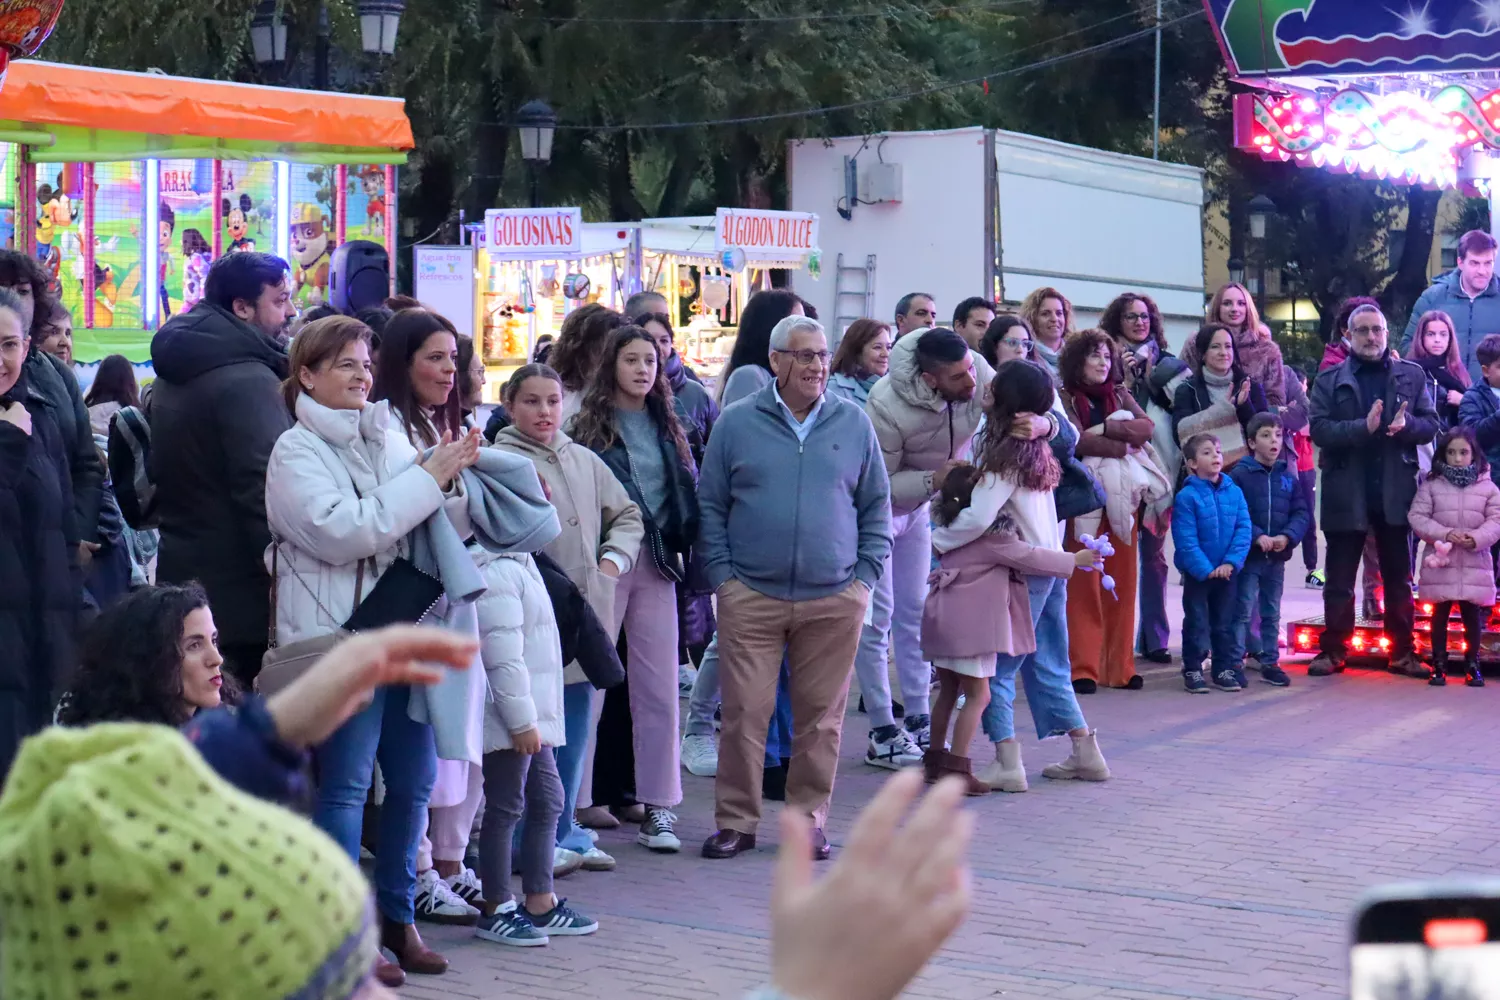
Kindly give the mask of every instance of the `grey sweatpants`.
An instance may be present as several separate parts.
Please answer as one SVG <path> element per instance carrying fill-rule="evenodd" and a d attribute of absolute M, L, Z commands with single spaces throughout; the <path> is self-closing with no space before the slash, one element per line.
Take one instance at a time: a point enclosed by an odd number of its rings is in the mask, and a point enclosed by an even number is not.
<path fill-rule="evenodd" d="M 483 770 L 485 803 L 479 849 L 479 873 L 486 902 L 501 905 L 514 898 L 510 890 L 513 832 L 524 811 L 528 818 L 520 843 L 520 867 L 523 893 L 530 894 L 552 893 L 555 837 L 558 818 L 563 808 L 564 795 L 552 748 L 545 746 L 535 755 L 520 754 L 510 750 L 491 751 L 483 756 Z"/>

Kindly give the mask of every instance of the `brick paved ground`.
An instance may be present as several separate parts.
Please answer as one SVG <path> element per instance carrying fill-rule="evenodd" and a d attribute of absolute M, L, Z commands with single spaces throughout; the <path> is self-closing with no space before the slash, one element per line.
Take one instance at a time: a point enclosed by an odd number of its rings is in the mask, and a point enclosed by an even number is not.
<path fill-rule="evenodd" d="M 1294 667 L 1294 687 L 1192 697 L 1182 691 L 1174 668 L 1151 667 L 1143 692 L 1109 691 L 1084 700 L 1116 777 L 1101 785 L 1035 783 L 1026 795 L 993 795 L 972 805 L 982 818 L 971 859 L 977 896 L 972 916 L 907 995 L 954 1000 L 1004 996 L 1010 1000 L 1134 1000 L 1151 997 L 1215 1000 L 1330 1000 L 1344 996 L 1346 915 L 1361 889 L 1385 881 L 1484 871 L 1495 854 L 1500 749 L 1491 737 L 1500 688 L 1431 690 L 1418 682 L 1362 671 L 1317 681 Z M 546 949 L 506 949 L 439 928 L 428 935 L 453 961 L 445 977 L 415 980 L 402 994 L 420 998 L 730 998 L 763 980 L 766 967 L 770 848 L 728 862 L 706 862 L 693 850 L 667 857 L 649 854 L 616 830 L 601 841 L 621 862 L 614 874 L 579 874 L 559 883 L 560 891 L 602 923 L 594 938 L 556 940 Z M 883 775 L 858 761 L 862 740 L 846 739 L 829 834 L 836 845 Z M 712 780 L 688 777 L 679 830 L 690 849 L 711 832 Z M 1030 773 L 1066 753 L 1058 740 L 1041 747 L 1026 734 L 1025 753 Z M 1288 581 L 1287 609 L 1315 611 L 1316 595 Z M 863 719 L 852 715 L 846 733 L 863 732 Z"/>

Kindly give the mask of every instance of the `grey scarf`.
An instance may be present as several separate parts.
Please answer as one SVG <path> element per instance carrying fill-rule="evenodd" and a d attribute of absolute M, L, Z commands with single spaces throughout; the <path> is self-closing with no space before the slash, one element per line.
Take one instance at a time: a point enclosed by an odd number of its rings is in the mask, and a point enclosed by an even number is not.
<path fill-rule="evenodd" d="M 1234 389 L 1234 380 L 1232 372 L 1221 376 L 1215 374 L 1204 366 L 1201 370 L 1201 375 L 1210 397 L 1212 403 L 1220 403 L 1229 399 Z"/>
<path fill-rule="evenodd" d="M 1475 466 L 1455 467 L 1440 462 L 1437 467 L 1444 479 L 1456 487 L 1463 489 L 1473 485 L 1478 480 L 1478 474 Z"/>

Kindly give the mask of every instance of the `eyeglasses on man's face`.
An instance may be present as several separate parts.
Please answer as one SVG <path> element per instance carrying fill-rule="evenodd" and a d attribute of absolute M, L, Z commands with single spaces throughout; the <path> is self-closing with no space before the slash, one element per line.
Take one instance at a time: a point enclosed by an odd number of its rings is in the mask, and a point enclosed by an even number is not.
<path fill-rule="evenodd" d="M 797 351 L 781 350 L 776 352 L 792 357 L 798 364 L 809 366 L 815 363 L 826 367 L 831 357 L 831 353 L 826 350 L 817 350 L 806 349 Z"/>

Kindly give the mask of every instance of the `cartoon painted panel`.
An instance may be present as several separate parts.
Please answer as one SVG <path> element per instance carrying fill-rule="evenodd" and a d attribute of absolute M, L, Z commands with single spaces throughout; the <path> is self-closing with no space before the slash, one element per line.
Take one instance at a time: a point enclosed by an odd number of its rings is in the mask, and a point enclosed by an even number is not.
<path fill-rule="evenodd" d="M 378 165 L 350 165 L 347 171 L 346 208 L 345 239 L 350 240 L 366 240 L 386 246 L 386 215 L 388 202 L 385 167 Z"/>
<path fill-rule="evenodd" d="M 309 306 L 324 302 L 327 296 L 329 265 L 335 236 L 333 199 L 335 183 L 334 167 L 292 163 L 290 167 L 291 181 L 291 199 L 289 251 L 294 283 L 294 297 L 299 305 Z"/>
<path fill-rule="evenodd" d="M 142 270 L 144 262 L 141 227 L 145 216 L 143 163 L 138 161 L 100 163 L 95 165 L 95 245 L 93 327 L 139 329 L 143 324 L 141 294 L 144 281 Z M 77 294 L 81 302 L 84 275 L 81 253 L 75 256 L 69 247 L 63 251 L 73 273 L 63 279 L 64 291 Z M 74 309 L 75 324 L 81 326 L 79 310 Z"/>
<path fill-rule="evenodd" d="M 9 249 L 15 249 L 15 193 L 17 189 L 17 169 L 18 147 L 8 143 L 0 143 L 0 244 Z"/>
<path fill-rule="evenodd" d="M 225 253 L 249 250 L 274 251 L 276 242 L 272 233 L 275 217 L 275 163 L 268 161 L 245 162 L 225 161 L 222 168 L 223 249 Z"/>
<path fill-rule="evenodd" d="M 160 322 L 193 306 L 202 298 L 203 285 L 212 256 L 211 235 L 213 231 L 213 160 L 165 160 L 160 162 L 160 190 L 158 230 Z"/>
<path fill-rule="evenodd" d="M 39 164 L 34 167 L 36 188 L 36 221 L 34 239 L 34 253 L 50 273 L 54 288 L 60 290 L 65 237 L 71 236 L 72 247 L 77 251 L 77 230 L 82 210 L 82 173 L 77 164 Z M 75 292 L 73 301 L 69 304 L 65 294 L 64 301 L 72 308 L 81 301 L 81 292 Z"/>

